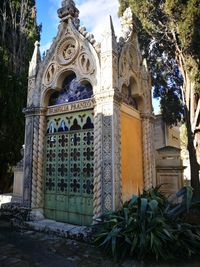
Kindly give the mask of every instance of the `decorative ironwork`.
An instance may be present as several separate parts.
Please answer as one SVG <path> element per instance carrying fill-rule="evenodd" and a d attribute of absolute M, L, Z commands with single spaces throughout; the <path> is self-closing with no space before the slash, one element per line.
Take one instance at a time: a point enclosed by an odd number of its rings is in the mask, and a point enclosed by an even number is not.
<path fill-rule="evenodd" d="M 61 164 L 61 165 L 58 169 L 58 171 L 62 177 L 67 173 L 67 169 L 65 165 L 66 164 Z"/>
<path fill-rule="evenodd" d="M 92 175 L 94 170 L 93 171 L 93 166 L 92 168 L 90 163 L 87 163 L 86 167 L 83 168 L 84 175 L 85 174 L 87 174 L 87 176 L 91 176 Z"/>
<path fill-rule="evenodd" d="M 84 193 L 91 194 L 93 193 L 93 189 L 94 187 L 92 182 L 91 184 L 91 180 L 87 180 L 83 185 Z"/>
<path fill-rule="evenodd" d="M 74 146 L 80 145 L 80 136 L 79 138 L 78 134 L 75 133 L 71 139 L 71 141 L 72 141 Z"/>
<path fill-rule="evenodd" d="M 80 130 L 81 128 L 82 127 L 78 124 L 77 119 L 74 119 L 73 125 L 72 125 L 70 129 L 71 131 L 76 130 Z"/>
<path fill-rule="evenodd" d="M 91 160 L 92 159 L 94 155 L 94 151 L 89 147 L 88 146 L 85 150 L 85 153 L 84 151 L 83 155 L 87 160 Z"/>
<path fill-rule="evenodd" d="M 79 190 L 80 188 L 80 184 L 76 179 L 72 179 L 74 180 L 70 183 L 71 191 L 76 192 L 74 193 L 81 191 Z"/>
<path fill-rule="evenodd" d="M 50 191 L 54 189 L 55 185 L 54 181 L 52 180 L 54 179 L 49 178 L 46 182 L 46 189 Z"/>
<path fill-rule="evenodd" d="M 53 151 L 54 150 L 49 150 L 47 153 L 47 158 L 50 162 L 54 160 L 52 159 L 54 159 L 56 155 Z"/>
<path fill-rule="evenodd" d="M 83 125 L 83 129 L 93 129 L 94 128 L 94 124 L 91 122 L 91 118 L 89 117 L 87 117 L 86 124 Z"/>
<path fill-rule="evenodd" d="M 68 131 L 68 127 L 66 125 L 64 120 L 62 120 L 59 128 L 58 127 L 58 132 L 63 132 Z"/>
<path fill-rule="evenodd" d="M 55 171 L 55 169 L 52 164 L 48 164 L 50 165 L 46 168 L 46 172 L 50 175 L 48 176 L 52 176 Z"/>
<path fill-rule="evenodd" d="M 63 148 L 60 153 L 58 155 L 61 160 L 61 161 L 65 161 L 66 157 L 67 159 L 68 154 Z"/>
<path fill-rule="evenodd" d="M 67 186 L 67 184 L 64 179 L 61 179 L 58 183 L 57 185 L 59 190 L 62 192 L 64 192 L 66 190 Z"/>
<path fill-rule="evenodd" d="M 80 172 L 80 167 L 78 167 L 78 164 L 74 163 L 71 168 L 72 169 L 70 169 L 72 174 L 74 177 L 78 176 L 78 175 Z"/>
<path fill-rule="evenodd" d="M 45 185 L 45 213 L 48 218 L 64 221 L 71 223 L 83 224 L 91 224 L 93 213 L 92 203 L 93 183 L 94 162 L 93 164 L 94 150 L 93 146 L 94 142 L 93 121 L 93 113 L 89 110 L 70 114 L 67 117 L 66 114 L 49 117 L 47 121 L 47 128 L 52 130 L 47 131 L 46 144 Z"/>
<path fill-rule="evenodd" d="M 94 141 L 94 137 L 92 132 L 87 132 L 86 135 L 84 133 L 84 139 L 83 137 L 84 143 L 85 144 L 89 145 Z"/>
<path fill-rule="evenodd" d="M 68 137 L 67 139 L 66 135 L 61 135 L 59 138 L 59 142 L 63 148 L 64 147 L 66 146 L 64 145 L 68 143 Z"/>

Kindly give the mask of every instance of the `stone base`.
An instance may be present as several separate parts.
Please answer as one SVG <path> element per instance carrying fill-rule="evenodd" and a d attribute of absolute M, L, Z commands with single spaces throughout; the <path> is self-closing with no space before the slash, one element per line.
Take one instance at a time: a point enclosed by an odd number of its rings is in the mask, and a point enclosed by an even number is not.
<path fill-rule="evenodd" d="M 39 221 L 44 219 L 43 210 L 39 209 L 37 209 L 33 210 L 35 209 L 31 210 L 30 215 L 30 220 L 33 221 Z"/>
<path fill-rule="evenodd" d="M 35 221 L 30 221 L 25 223 L 26 226 L 31 229 L 37 231 L 42 232 L 55 234 L 59 236 L 73 239 L 81 241 L 90 242 L 91 240 L 92 231 L 92 227 L 80 226 L 64 223 L 53 221 L 55 220 L 43 219 L 45 220 Z"/>

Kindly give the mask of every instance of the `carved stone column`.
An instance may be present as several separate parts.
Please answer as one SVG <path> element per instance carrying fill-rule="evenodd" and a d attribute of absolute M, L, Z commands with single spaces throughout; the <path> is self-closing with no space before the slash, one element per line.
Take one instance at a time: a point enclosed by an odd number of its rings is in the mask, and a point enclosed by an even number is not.
<path fill-rule="evenodd" d="M 32 181 L 32 167 L 33 147 L 33 141 L 32 143 L 33 137 L 34 121 L 34 117 L 32 113 L 32 109 L 27 109 L 24 111 L 26 115 L 25 129 L 26 127 L 25 136 L 25 143 L 24 162 L 24 179 L 23 198 L 23 205 L 30 208 L 31 206 L 31 201 Z"/>
<path fill-rule="evenodd" d="M 150 114 L 143 114 L 145 113 L 141 114 L 142 121 L 143 141 L 143 158 L 144 178 L 144 189 L 146 190 L 150 188 L 155 185 L 156 178 L 155 169 L 155 153 L 153 135 L 154 137 L 154 117 Z"/>
<path fill-rule="evenodd" d="M 26 124 L 25 143 L 24 176 L 24 187 L 23 202 L 25 206 L 35 209 L 42 208 L 43 204 L 42 199 L 43 199 L 42 184 L 43 176 L 42 178 L 43 168 L 43 153 L 44 143 L 45 121 L 45 115 L 46 109 L 40 108 L 29 108 L 25 110 L 26 118 Z"/>
<path fill-rule="evenodd" d="M 121 149 L 120 138 L 120 103 L 118 100 L 114 100 L 114 96 L 111 94 L 106 96 L 105 94 L 96 96 L 96 101 L 94 121 L 95 127 L 95 152 L 94 156 L 95 160 L 94 165 L 95 165 L 94 172 L 94 218 L 98 217 L 103 213 L 113 210 L 115 210 L 119 208 L 122 202 L 121 189 L 121 170 L 120 153 Z"/>
<path fill-rule="evenodd" d="M 39 108 L 35 110 L 34 124 L 33 131 L 33 147 L 32 168 L 32 188 L 31 205 L 32 211 L 31 213 L 32 219 L 39 219 L 43 218 L 43 165 L 45 134 L 45 126 L 46 128 L 45 122 L 46 118 L 45 116 L 46 112 L 46 108 Z"/>

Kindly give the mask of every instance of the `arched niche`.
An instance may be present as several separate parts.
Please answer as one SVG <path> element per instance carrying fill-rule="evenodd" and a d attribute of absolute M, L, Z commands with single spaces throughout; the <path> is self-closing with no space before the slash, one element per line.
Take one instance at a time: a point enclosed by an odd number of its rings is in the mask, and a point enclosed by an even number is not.
<path fill-rule="evenodd" d="M 45 106 L 50 106 L 64 104 L 87 99 L 91 98 L 93 95 L 93 88 L 91 84 L 88 80 L 84 79 L 78 79 L 76 74 L 72 71 L 68 71 L 66 72 L 61 74 L 57 81 L 56 88 L 56 89 L 49 88 L 44 94 L 44 101 L 43 101 Z"/>
<path fill-rule="evenodd" d="M 143 103 L 143 99 L 141 95 L 140 93 L 139 95 L 139 90 L 138 85 L 136 81 L 132 76 L 129 81 L 128 87 L 126 84 L 123 84 L 122 87 L 122 91 L 121 89 L 122 94 L 122 98 L 124 103 L 128 105 L 133 107 L 135 109 L 139 111 L 143 111 L 144 106 Z"/>

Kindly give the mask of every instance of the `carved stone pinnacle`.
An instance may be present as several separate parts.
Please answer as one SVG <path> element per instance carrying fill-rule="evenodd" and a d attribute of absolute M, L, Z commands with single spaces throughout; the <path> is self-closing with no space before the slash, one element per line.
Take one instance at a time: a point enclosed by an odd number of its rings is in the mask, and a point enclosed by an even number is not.
<path fill-rule="evenodd" d="M 62 2 L 62 6 L 59 10 L 58 8 L 58 17 L 62 19 L 63 18 L 70 16 L 74 18 L 78 18 L 79 14 L 79 10 L 77 9 L 73 0 L 63 0 Z"/>

